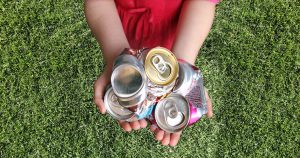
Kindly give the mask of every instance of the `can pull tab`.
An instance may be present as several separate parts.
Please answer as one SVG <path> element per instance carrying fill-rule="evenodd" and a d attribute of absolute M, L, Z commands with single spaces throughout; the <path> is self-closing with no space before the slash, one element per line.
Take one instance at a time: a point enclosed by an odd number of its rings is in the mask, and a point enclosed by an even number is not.
<path fill-rule="evenodd" d="M 176 104 L 172 103 L 167 103 L 166 105 L 165 103 L 164 110 L 165 120 L 168 125 L 173 126 L 173 127 L 178 125 L 184 120 L 183 118 L 183 114 L 180 112 L 179 112 L 177 107 Z"/>
<path fill-rule="evenodd" d="M 166 73 L 164 72 L 166 71 L 168 67 L 167 68 L 167 64 L 170 64 L 165 61 L 164 60 L 160 55 L 155 55 L 152 59 L 152 63 L 153 65 L 160 74 Z"/>

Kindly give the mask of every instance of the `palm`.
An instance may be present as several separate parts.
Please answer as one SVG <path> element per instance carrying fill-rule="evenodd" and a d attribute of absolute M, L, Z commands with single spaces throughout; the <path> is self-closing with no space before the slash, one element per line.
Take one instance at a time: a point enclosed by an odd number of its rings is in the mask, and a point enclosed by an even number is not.
<path fill-rule="evenodd" d="M 104 95 L 106 86 L 110 83 L 110 78 L 111 74 L 109 70 L 107 69 L 106 68 L 99 78 L 95 81 L 94 86 L 94 101 L 102 114 L 104 114 L 106 111 L 103 100 Z M 118 121 L 121 127 L 126 131 L 131 131 L 132 129 L 137 130 L 141 128 L 145 128 L 147 125 L 147 121 L 143 119 L 144 120 L 133 121 L 135 122 Z"/>
<path fill-rule="evenodd" d="M 94 86 L 94 101 L 98 107 L 100 111 L 103 115 L 106 111 L 103 100 L 104 95 L 106 86 L 109 84 L 111 75 L 109 70 L 105 69 L 105 70 L 101 76 L 95 81 Z M 176 146 L 179 141 L 181 134 L 181 132 L 175 133 L 168 133 L 152 125 L 151 127 L 150 125 L 150 130 L 155 134 L 155 138 L 159 141 L 164 145 Z M 132 122 L 122 121 L 118 121 L 120 126 L 126 131 L 129 132 L 133 130 L 138 130 L 147 126 L 147 121 L 144 119 Z M 207 106 L 208 110 L 207 117 L 212 117 L 213 113 L 212 112 L 212 104 L 207 92 L 206 90 L 206 94 Z"/>
<path fill-rule="evenodd" d="M 151 124 L 150 129 L 155 135 L 156 140 L 160 141 L 162 144 L 163 145 L 167 146 L 168 145 L 172 146 L 176 146 L 180 138 L 181 134 L 181 132 L 173 133 L 168 133 L 158 128 L 154 125 L 152 125 Z"/>
<path fill-rule="evenodd" d="M 133 130 L 139 130 L 139 129 L 147 127 L 147 121 L 145 119 L 141 119 L 143 120 L 140 120 L 132 122 L 122 121 L 118 121 L 120 126 L 126 131 L 129 132 Z"/>

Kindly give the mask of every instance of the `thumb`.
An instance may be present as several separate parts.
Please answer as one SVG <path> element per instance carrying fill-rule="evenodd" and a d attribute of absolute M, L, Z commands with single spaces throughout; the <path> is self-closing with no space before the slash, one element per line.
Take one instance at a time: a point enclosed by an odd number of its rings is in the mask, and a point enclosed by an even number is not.
<path fill-rule="evenodd" d="M 105 114 L 106 111 L 103 99 L 104 97 L 105 92 L 104 92 L 106 84 L 101 83 L 104 82 L 101 80 L 104 80 L 100 77 L 99 79 L 95 81 L 94 86 L 94 101 L 97 106 L 99 110 L 102 114 Z"/>

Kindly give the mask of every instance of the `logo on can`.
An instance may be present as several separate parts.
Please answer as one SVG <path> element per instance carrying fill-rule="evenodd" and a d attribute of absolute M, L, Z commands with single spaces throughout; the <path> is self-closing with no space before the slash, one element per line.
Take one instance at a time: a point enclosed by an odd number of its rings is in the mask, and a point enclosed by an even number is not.
<path fill-rule="evenodd" d="M 179 76 L 176 84 L 173 90 L 174 93 L 180 94 L 186 97 L 191 104 L 197 108 L 199 112 L 200 110 L 202 114 L 207 114 L 207 107 L 206 102 L 204 85 L 203 78 L 202 74 L 200 70 L 194 66 L 182 60 L 179 60 Z"/>

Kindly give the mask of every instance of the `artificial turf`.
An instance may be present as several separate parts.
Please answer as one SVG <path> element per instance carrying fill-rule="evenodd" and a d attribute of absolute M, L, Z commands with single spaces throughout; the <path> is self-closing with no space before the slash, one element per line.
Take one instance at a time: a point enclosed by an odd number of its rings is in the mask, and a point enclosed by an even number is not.
<path fill-rule="evenodd" d="M 184 131 L 180 142 L 177 147 L 165 147 L 156 142 L 152 134 L 148 129 L 127 133 L 123 132 L 115 121 L 109 115 L 100 115 L 92 101 L 93 95 L 93 82 L 103 70 L 103 62 L 100 48 L 90 32 L 84 17 L 82 1 L 34 0 L 24 0 L 16 1 L 0 0 L 0 157 L 183 157 L 300 157 L 300 127 L 299 123 L 300 109 L 300 15 L 300 2 L 296 0 L 262 0 L 224 1 L 218 6 L 215 22 L 211 32 L 200 52 L 196 65 L 202 69 L 210 96 L 213 100 L 213 104 L 215 116 L 211 119 L 205 119 Z"/>

